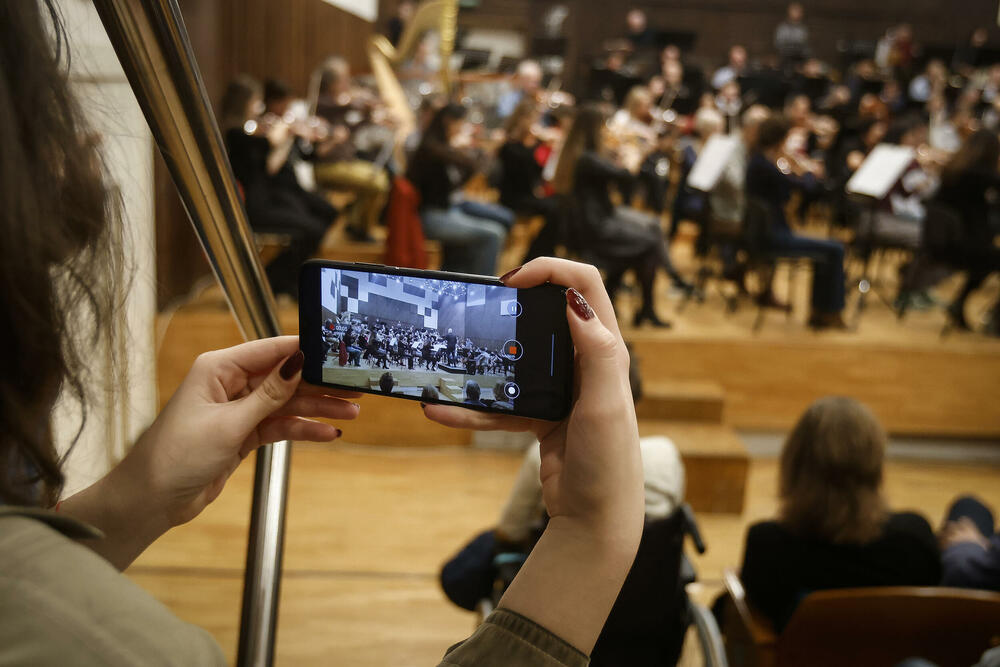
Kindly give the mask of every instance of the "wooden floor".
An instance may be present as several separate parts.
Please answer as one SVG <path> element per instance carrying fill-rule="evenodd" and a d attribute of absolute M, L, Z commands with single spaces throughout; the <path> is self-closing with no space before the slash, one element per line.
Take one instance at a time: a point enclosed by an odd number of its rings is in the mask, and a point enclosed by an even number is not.
<path fill-rule="evenodd" d="M 519 465 L 519 455 L 462 448 L 430 449 L 297 445 L 293 453 L 278 645 L 278 665 L 426 666 L 435 664 L 446 648 L 472 630 L 473 616 L 450 605 L 441 594 L 435 578 L 442 562 L 475 533 L 492 525 Z M 192 523 L 168 533 L 130 568 L 127 574 L 185 619 L 204 627 L 218 639 L 232 662 L 235 655 L 252 467 L 246 464 L 237 471 L 220 498 Z M 921 510 L 936 526 L 954 494 L 973 491 L 1000 508 L 1000 467 L 890 462 L 885 486 L 893 508 Z M 749 523 L 775 513 L 776 464 L 769 459 L 751 462 L 746 507 L 741 516 L 703 515 L 699 519 L 709 550 L 695 561 L 699 575 L 698 598 L 707 601 L 718 591 L 721 569 L 739 564 L 744 532 Z"/>

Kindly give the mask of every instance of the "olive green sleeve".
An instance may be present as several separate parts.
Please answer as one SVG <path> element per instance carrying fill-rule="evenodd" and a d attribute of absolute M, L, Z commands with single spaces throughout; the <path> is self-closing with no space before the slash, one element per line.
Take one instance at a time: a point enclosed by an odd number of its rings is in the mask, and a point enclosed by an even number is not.
<path fill-rule="evenodd" d="M 522 667 L 586 667 L 589 663 L 589 657 L 537 624 L 514 612 L 500 608 L 491 613 L 469 638 L 449 649 L 438 667 L 508 667 L 513 664 Z"/>

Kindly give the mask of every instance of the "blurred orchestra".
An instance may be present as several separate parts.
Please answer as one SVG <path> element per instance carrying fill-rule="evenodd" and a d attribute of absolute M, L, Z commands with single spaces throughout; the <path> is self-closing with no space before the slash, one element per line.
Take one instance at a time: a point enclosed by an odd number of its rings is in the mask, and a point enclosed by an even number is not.
<path fill-rule="evenodd" d="M 997 205 L 1000 188 L 1000 50 L 990 47 L 985 27 L 948 51 L 923 46 L 909 24 L 894 25 L 869 47 L 845 46 L 837 63 L 815 58 L 802 5 L 791 2 L 767 53 L 752 53 L 740 43 L 726 47 L 715 64 L 689 55 L 697 35 L 652 27 L 641 9 L 629 10 L 622 37 L 595 44 L 590 68 L 570 90 L 565 89 L 560 32 L 573 5 L 556 5 L 539 17 L 549 38 L 535 39 L 525 58 L 502 57 L 464 42 L 457 25 L 458 0 L 402 1 L 383 34 L 368 43 L 370 71 L 356 76 L 337 54 L 318 64 L 301 99 L 280 81 L 258 82 L 244 76 L 231 83 L 219 114 L 254 232 L 283 234 L 288 241 L 267 267 L 275 291 L 295 298 L 294 265 L 314 254 L 331 224 L 343 214 L 348 240 L 363 243 L 386 237 L 386 262 L 426 267 L 425 240 L 441 243 L 443 269 L 493 275 L 513 227 L 535 220 L 523 259 L 555 254 L 580 258 L 600 267 L 613 294 L 630 272 L 643 294 L 634 325 L 670 326 L 658 313 L 653 284 L 660 270 L 684 298 L 703 298 L 709 279 L 726 284 L 733 299 L 749 298 L 762 308 L 789 309 L 772 290 L 776 261 L 792 258 L 812 266 L 813 282 L 809 323 L 816 328 L 844 328 L 847 295 L 872 289 L 869 267 L 887 252 L 899 263 L 892 294 L 879 294 L 899 312 L 939 306 L 952 328 L 998 333 L 997 305 L 981 317 L 967 314 L 966 300 L 1000 265 Z M 912 149 L 912 160 L 882 198 L 865 197 L 847 185 L 877 147 L 887 144 Z M 707 191 L 687 182 L 701 155 L 722 136 L 732 139 L 716 182 Z M 681 275 L 671 264 L 670 245 L 692 239 L 698 263 L 691 275 Z M 965 275 L 957 294 L 943 302 L 931 288 L 955 272 Z M 342 212 L 329 203 L 328 192 L 348 192 L 354 197 Z"/>

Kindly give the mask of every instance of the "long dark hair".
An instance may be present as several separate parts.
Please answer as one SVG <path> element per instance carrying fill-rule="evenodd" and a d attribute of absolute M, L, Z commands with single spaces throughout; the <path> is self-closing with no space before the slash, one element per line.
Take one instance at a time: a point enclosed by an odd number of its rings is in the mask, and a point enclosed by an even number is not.
<path fill-rule="evenodd" d="M 118 197 L 108 186 L 96 138 L 89 130 L 66 79 L 68 48 L 61 20 L 51 0 L 34 1 L 0 2 L 0 24 L 5 28 L 0 45 L 0 203 L 0 341 L 3 351 L 0 367 L 0 502 L 27 505 L 50 505 L 57 498 L 64 480 L 51 429 L 52 408 L 61 393 L 77 400 L 86 419 L 87 394 L 94 389 L 83 360 L 116 330 L 110 326 L 124 290 L 118 277 L 123 275 Z"/>
<path fill-rule="evenodd" d="M 602 130 L 608 117 L 604 106 L 594 103 L 583 106 L 576 114 L 559 156 L 556 170 L 553 180 L 553 186 L 558 193 L 567 194 L 572 190 L 575 179 L 576 166 L 582 154 L 587 151 L 601 152 L 603 147 Z"/>
<path fill-rule="evenodd" d="M 865 543 L 877 538 L 881 533 L 888 510 L 881 492 L 886 436 L 876 417 L 861 403 L 846 397 L 825 397 L 814 402 L 800 418 L 786 441 L 781 454 L 779 491 L 782 523 L 795 534 L 835 543 Z"/>
<path fill-rule="evenodd" d="M 970 135 L 942 169 L 942 181 L 946 183 L 954 183 L 970 171 L 982 171 L 993 172 L 997 170 L 1000 159 L 1000 140 L 992 130 L 980 129 Z"/>

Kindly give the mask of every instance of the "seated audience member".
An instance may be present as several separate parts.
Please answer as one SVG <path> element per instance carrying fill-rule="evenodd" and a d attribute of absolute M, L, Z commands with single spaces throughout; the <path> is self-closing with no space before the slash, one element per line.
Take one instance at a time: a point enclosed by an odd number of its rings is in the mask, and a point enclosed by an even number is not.
<path fill-rule="evenodd" d="M 828 397 L 817 400 L 804 413 L 788 437 L 781 454 L 779 480 L 780 511 L 779 518 L 754 524 L 748 530 L 740 575 L 749 603 L 771 620 L 780 633 L 802 598 L 814 591 L 871 586 L 934 586 L 940 581 L 941 565 L 934 535 L 926 519 L 919 514 L 890 512 L 881 491 L 886 437 L 876 418 L 866 407 L 850 398 Z"/>
<path fill-rule="evenodd" d="M 507 234 L 507 226 L 489 216 L 478 215 L 453 202 L 453 197 L 462 184 L 480 168 L 480 158 L 471 151 L 456 146 L 463 129 L 465 108 L 456 104 L 449 104 L 437 111 L 430 123 L 408 167 L 407 176 L 421 195 L 421 218 L 426 238 L 440 241 L 445 247 L 441 270 L 486 275 L 494 274 L 498 256 Z"/>
<path fill-rule="evenodd" d="M 570 231 L 578 250 L 594 258 L 608 270 L 607 288 L 612 301 L 626 271 L 630 269 L 636 273 L 642 293 L 642 303 L 633 320 L 634 327 L 648 321 L 655 326 L 670 326 L 658 318 L 655 312 L 654 280 L 659 269 L 663 269 L 676 285 L 684 289 L 691 288 L 673 268 L 658 219 L 626 207 L 614 207 L 610 197 L 611 187 L 631 188 L 635 175 L 610 160 L 604 153 L 605 114 L 600 106 L 588 105 L 579 111 L 563 147 L 554 180 L 555 189 L 570 201 L 572 210 L 567 213 L 575 225 Z"/>
<path fill-rule="evenodd" d="M 543 141 L 534 130 L 539 120 L 538 105 L 533 99 L 525 99 L 509 117 L 506 124 L 506 140 L 499 150 L 498 157 L 502 172 L 499 187 L 499 200 L 502 205 L 522 216 L 542 215 L 546 222 L 530 245 L 522 263 L 541 256 L 552 256 L 562 239 L 562 228 L 561 207 L 554 197 L 546 197 L 542 189 L 542 175 L 544 167 L 536 158 L 536 151 Z"/>
<path fill-rule="evenodd" d="M 281 234 L 289 237 L 289 245 L 267 265 L 267 275 L 275 293 L 297 298 L 299 266 L 312 256 L 338 211 L 322 198 L 301 188 L 288 158 L 296 139 L 288 126 L 281 118 L 258 119 L 263 106 L 260 86 L 252 77 L 240 76 L 229 84 L 222 100 L 220 114 L 222 128 L 233 172 L 243 190 L 244 206 L 251 226 L 256 232 Z"/>
<path fill-rule="evenodd" d="M 816 328 L 846 328 L 841 317 L 845 299 L 844 248 L 839 241 L 810 238 L 793 233 L 787 221 L 785 211 L 793 186 L 808 188 L 815 187 L 815 179 L 811 174 L 793 175 L 784 173 L 778 166 L 778 160 L 783 157 L 783 149 L 789 126 L 783 118 L 773 117 L 763 121 L 758 131 L 756 147 L 748 162 L 746 181 L 746 196 L 756 198 L 769 210 L 770 226 L 770 245 L 773 250 L 787 257 L 806 256 L 820 256 L 813 261 L 812 308 L 809 325 Z M 794 159 L 784 161 L 794 165 Z"/>
<path fill-rule="evenodd" d="M 954 241 L 945 251 L 951 264 L 967 271 L 966 281 L 948 310 L 952 322 L 961 330 L 971 330 L 964 313 L 967 299 L 985 280 L 988 275 L 1000 269 L 1000 249 L 993 243 L 997 231 L 991 227 L 991 209 L 995 208 L 997 195 L 1000 191 L 1000 174 L 997 169 L 1000 156 L 1000 141 L 995 133 L 988 130 L 979 130 L 968 137 L 942 170 L 940 187 L 935 197 L 937 201 L 950 207 L 962 218 L 962 239 Z M 1000 317 L 1000 302 L 993 306 L 990 331 L 996 334 Z"/>
<path fill-rule="evenodd" d="M 730 47 L 729 51 L 727 64 L 717 70 L 713 75 L 711 81 L 713 88 L 718 91 L 731 82 L 736 82 L 741 75 L 746 71 L 747 65 L 747 53 L 745 47 L 737 44 Z"/>
<path fill-rule="evenodd" d="M 380 391 L 385 394 L 392 394 L 395 384 L 395 380 L 391 372 L 385 372 L 380 376 L 379 383 Z"/>
<path fill-rule="evenodd" d="M 939 537 L 942 553 L 942 585 L 967 588 L 991 590 L 1000 592 L 1000 536 L 997 532 L 994 516 L 988 507 L 976 498 L 967 496 L 958 499 L 952 504 Z"/>
<path fill-rule="evenodd" d="M 468 380 L 465 384 L 464 388 L 465 398 L 463 404 L 484 407 L 487 405 L 481 400 L 481 387 L 475 380 Z"/>
<path fill-rule="evenodd" d="M 367 241 L 372 239 L 371 231 L 377 223 L 389 191 L 389 179 L 384 169 L 360 157 L 354 141 L 357 131 L 373 122 L 373 112 L 378 106 L 377 100 L 366 91 L 356 89 L 352 86 L 350 68 L 346 60 L 337 56 L 325 60 L 320 69 L 316 114 L 330 125 L 331 137 L 315 146 L 315 178 L 320 187 L 331 190 L 344 190 L 354 193 L 356 197 L 349 210 L 347 232 L 355 240 Z"/>
<path fill-rule="evenodd" d="M 439 400 L 439 394 L 438 389 L 431 385 L 423 385 L 421 393 L 421 401 L 435 402 Z"/>
<path fill-rule="evenodd" d="M 497 116 L 501 119 L 505 119 L 512 115 L 520 104 L 527 100 L 535 101 L 541 89 L 543 75 L 542 70 L 538 62 L 533 60 L 523 60 L 518 65 L 516 73 L 512 83 L 512 88 L 501 95 L 497 102 Z"/>
<path fill-rule="evenodd" d="M 705 194 L 687 186 L 687 179 L 703 147 L 711 136 L 721 133 L 725 128 L 725 119 L 714 107 L 705 107 L 698 110 L 694 118 L 694 128 L 695 140 L 683 148 L 680 167 L 681 171 L 680 182 L 673 206 L 669 236 L 673 239 L 682 220 L 691 220 L 700 223 L 706 206 Z"/>

